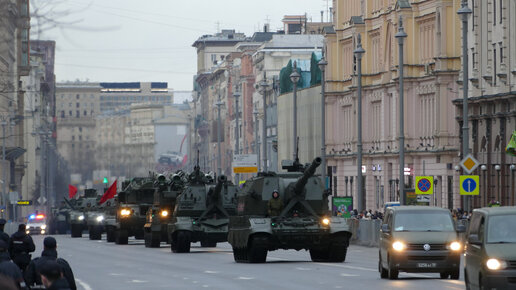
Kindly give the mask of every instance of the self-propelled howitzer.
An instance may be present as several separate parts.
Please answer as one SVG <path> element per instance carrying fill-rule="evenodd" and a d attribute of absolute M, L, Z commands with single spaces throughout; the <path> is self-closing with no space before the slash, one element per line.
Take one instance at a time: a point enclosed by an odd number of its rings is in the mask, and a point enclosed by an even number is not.
<path fill-rule="evenodd" d="M 238 197 L 237 215 L 230 218 L 228 240 L 233 248 L 235 262 L 245 262 L 258 263 L 265 262 L 268 251 L 279 249 L 309 250 L 312 261 L 325 262 L 341 262 L 345 260 L 347 249 L 351 235 L 349 228 L 343 219 L 331 216 L 331 212 L 328 205 L 328 192 L 324 189 L 323 182 L 315 173 L 316 168 L 320 165 L 322 159 L 316 158 L 309 166 L 302 166 L 298 161 L 292 162 L 284 162 L 283 168 L 289 171 L 284 173 L 264 172 L 246 181 Z M 268 208 L 272 203 L 279 204 L 283 206 L 278 216 L 269 216 Z M 279 194 L 278 199 L 273 199 L 271 194 L 277 190 Z"/>

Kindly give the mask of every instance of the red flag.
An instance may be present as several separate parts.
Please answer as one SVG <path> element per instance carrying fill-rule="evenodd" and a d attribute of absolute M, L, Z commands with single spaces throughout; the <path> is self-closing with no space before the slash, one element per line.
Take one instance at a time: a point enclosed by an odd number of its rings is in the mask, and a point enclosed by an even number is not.
<path fill-rule="evenodd" d="M 101 199 L 99 203 L 99 205 L 112 198 L 116 195 L 117 191 L 117 181 L 116 179 L 113 183 L 104 194 Z"/>
<path fill-rule="evenodd" d="M 78 190 L 77 187 L 73 186 L 74 185 L 70 185 L 68 186 L 69 190 L 69 198 L 72 199 L 76 194 Z"/>

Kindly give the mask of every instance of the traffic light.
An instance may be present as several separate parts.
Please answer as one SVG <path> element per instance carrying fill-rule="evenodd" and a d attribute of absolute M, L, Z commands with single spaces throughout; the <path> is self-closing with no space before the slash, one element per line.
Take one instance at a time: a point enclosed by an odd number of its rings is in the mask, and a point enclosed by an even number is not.
<path fill-rule="evenodd" d="M 103 179 L 103 183 L 106 184 L 108 183 L 108 177 L 104 177 Z"/>

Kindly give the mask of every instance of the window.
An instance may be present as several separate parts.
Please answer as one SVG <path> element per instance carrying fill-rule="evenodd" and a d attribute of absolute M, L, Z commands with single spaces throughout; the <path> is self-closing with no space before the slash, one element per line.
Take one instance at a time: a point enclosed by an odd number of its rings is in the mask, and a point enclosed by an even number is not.
<path fill-rule="evenodd" d="M 61 118 L 65 118 L 65 111 L 61 111 L 61 112 L 60 115 L 61 113 Z"/>
<path fill-rule="evenodd" d="M 85 116 L 87 116 L 87 111 L 85 109 L 83 112 L 84 117 Z"/>
<path fill-rule="evenodd" d="M 79 108 L 80 107 L 80 103 L 77 102 L 76 104 L 76 108 Z"/>
<path fill-rule="evenodd" d="M 80 112 L 78 109 L 76 112 L 76 117 L 79 118 L 80 116 Z"/>
<path fill-rule="evenodd" d="M 420 97 L 420 103 L 419 107 L 421 108 L 420 118 L 421 116 L 421 122 L 419 122 L 420 130 L 420 137 L 430 137 L 434 135 L 436 128 L 436 109 L 435 94 L 421 94 Z"/>
<path fill-rule="evenodd" d="M 76 99 L 79 99 L 80 97 L 80 95 L 78 93 L 76 96 Z"/>
<path fill-rule="evenodd" d="M 435 27 L 434 23 L 434 19 L 428 19 L 420 22 L 420 31 L 419 35 L 420 39 L 420 57 L 421 63 L 429 63 L 433 62 L 434 52 Z"/>
<path fill-rule="evenodd" d="M 475 70 L 476 66 L 476 58 L 475 49 L 473 48 L 471 48 L 472 64 L 472 65 Z"/>
<path fill-rule="evenodd" d="M 499 23 L 502 24 L 503 13 L 502 12 L 503 9 L 502 0 L 499 0 Z"/>
<path fill-rule="evenodd" d="M 70 109 L 69 114 L 70 117 L 71 115 L 72 117 L 73 113 Z"/>
<path fill-rule="evenodd" d="M 82 141 L 82 135 L 80 135 L 78 136 L 80 141 Z"/>
<path fill-rule="evenodd" d="M 500 59 L 500 63 L 503 63 L 503 47 L 502 42 L 499 42 L 499 49 L 500 53 L 499 51 Z"/>
<path fill-rule="evenodd" d="M 493 26 L 496 26 L 496 0 L 493 0 Z"/>
<path fill-rule="evenodd" d="M 72 136 L 72 141 L 74 141 L 75 140 L 75 136 Z"/>
<path fill-rule="evenodd" d="M 471 0 L 472 2 L 472 18 L 471 16 L 472 22 L 471 20 L 472 26 L 472 31 L 474 31 L 475 25 L 475 0 Z"/>
<path fill-rule="evenodd" d="M 496 48 L 494 43 L 493 45 L 493 70 L 494 74 L 493 79 L 493 85 L 496 86 L 497 70 L 497 61 Z"/>

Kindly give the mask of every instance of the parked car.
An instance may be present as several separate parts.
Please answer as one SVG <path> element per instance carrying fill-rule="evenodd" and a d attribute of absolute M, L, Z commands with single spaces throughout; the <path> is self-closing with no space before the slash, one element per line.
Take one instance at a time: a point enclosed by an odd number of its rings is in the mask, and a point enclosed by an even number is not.
<path fill-rule="evenodd" d="M 466 236 L 467 240 L 465 250 L 464 272 L 466 285 L 467 289 L 516 289 L 516 207 L 493 207 L 487 208 L 475 209 L 472 215 L 470 225 Z"/>
<path fill-rule="evenodd" d="M 397 279 L 400 271 L 409 272 L 429 272 L 440 273 L 441 278 L 459 279 L 460 273 L 460 257 L 463 248 L 458 236 L 457 232 L 465 231 L 465 227 L 461 225 L 456 228 L 451 215 L 449 211 L 443 208 L 424 206 L 396 206 L 387 208 L 380 232 L 378 269 L 382 278 Z"/>

